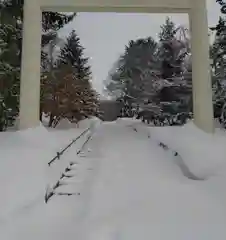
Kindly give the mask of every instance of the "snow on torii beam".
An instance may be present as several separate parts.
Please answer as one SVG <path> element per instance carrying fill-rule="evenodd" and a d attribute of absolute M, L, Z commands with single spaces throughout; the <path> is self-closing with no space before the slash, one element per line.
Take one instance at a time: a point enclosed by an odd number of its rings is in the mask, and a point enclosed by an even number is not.
<path fill-rule="evenodd" d="M 20 106 L 20 130 L 39 125 L 39 112 L 40 90 L 40 65 L 41 43 L 41 11 L 95 12 L 134 12 L 157 13 L 188 13 L 190 22 L 192 47 L 193 87 L 193 107 L 195 122 L 197 126 L 207 132 L 213 132 L 214 128 L 213 119 L 212 91 L 210 73 L 209 51 L 208 30 L 206 4 L 206 0 L 24 0 L 24 15 L 23 38 L 22 64 L 21 67 L 21 83 Z"/>

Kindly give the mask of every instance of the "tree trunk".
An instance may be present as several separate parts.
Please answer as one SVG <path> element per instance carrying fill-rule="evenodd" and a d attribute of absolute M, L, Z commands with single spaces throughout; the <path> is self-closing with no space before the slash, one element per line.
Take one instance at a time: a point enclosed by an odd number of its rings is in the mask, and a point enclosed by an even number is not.
<path fill-rule="evenodd" d="M 54 120 L 54 116 L 51 112 L 50 117 L 48 127 L 52 127 L 52 125 Z"/>

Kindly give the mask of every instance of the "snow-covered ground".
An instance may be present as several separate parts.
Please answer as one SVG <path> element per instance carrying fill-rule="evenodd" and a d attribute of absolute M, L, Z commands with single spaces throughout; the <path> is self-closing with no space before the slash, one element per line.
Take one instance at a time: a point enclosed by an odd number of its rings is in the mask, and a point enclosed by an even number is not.
<path fill-rule="evenodd" d="M 226 239 L 226 193 L 224 184 L 226 180 L 226 134 L 222 131 L 218 131 L 213 136 L 203 133 L 190 123 L 182 127 L 168 127 L 160 128 L 148 127 L 136 120 L 120 119 L 111 123 L 101 123 L 95 119 L 81 123 L 78 128 L 63 130 L 64 126 L 55 131 L 48 131 L 42 126 L 30 130 L 0 134 L 0 181 L 1 187 L 0 210 L 0 239 L 9 240 L 60 240 L 64 239 L 95 240 L 135 240 L 139 239 L 172 240 L 220 240 Z M 44 198 L 47 186 L 52 187 L 60 178 L 68 166 L 71 170 L 67 172 L 73 177 L 61 179 L 62 186 L 56 189 L 54 194 L 46 204 Z M 63 148 L 84 131 L 90 124 L 92 128 L 64 153 L 60 159 L 48 166 L 48 162 Z M 191 172 L 202 180 L 192 180 L 187 178 L 175 159 L 174 150 L 178 153 L 181 159 Z M 170 150 L 166 151 L 158 145 L 160 141 L 168 146 Z M 81 153 L 77 154 L 88 138 L 90 139 Z M 59 193 L 70 193 L 78 195 L 66 196 L 60 196 Z"/>

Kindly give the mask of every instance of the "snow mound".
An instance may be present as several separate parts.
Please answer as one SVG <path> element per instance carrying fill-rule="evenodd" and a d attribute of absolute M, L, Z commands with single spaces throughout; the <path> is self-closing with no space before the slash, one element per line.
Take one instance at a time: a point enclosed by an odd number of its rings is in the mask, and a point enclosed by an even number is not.
<path fill-rule="evenodd" d="M 38 199 L 44 195 L 46 178 L 45 174 L 45 170 L 47 162 L 54 155 L 54 140 L 45 128 L 40 126 L 33 129 L 29 129 L 24 131 L 0 133 L 0 141 L 1 145 L 0 152 L 1 157 L 0 180 L 2 192 L 0 200 L 0 221 L 4 222 L 15 215 L 21 209 L 28 207 L 31 204 L 35 204 Z"/>
<path fill-rule="evenodd" d="M 56 152 L 61 150 L 65 147 L 83 131 L 78 129 L 65 131 L 55 130 L 48 131 L 46 128 L 41 125 L 37 127 L 15 132 L 4 132 L 0 134 L 0 153 L 1 157 L 0 166 L 0 180 L 2 192 L 0 200 L 0 222 L 5 223 L 16 216 L 25 209 L 30 208 L 32 209 L 36 204 L 40 204 L 40 202 L 44 202 L 44 197 L 46 189 L 46 185 L 49 180 L 50 176 L 48 176 L 48 163 L 56 154 Z"/>
<path fill-rule="evenodd" d="M 200 178 L 206 179 L 216 174 L 220 171 L 226 167 L 226 147 L 225 149 L 226 142 L 226 138 L 224 134 L 217 132 L 214 134 L 208 134 L 204 132 L 199 129 L 191 122 L 181 127 L 150 127 L 150 131 L 151 137 L 166 144 L 171 149 L 178 152 L 182 158 L 185 163 L 193 174 Z"/>
<path fill-rule="evenodd" d="M 135 240 L 139 239 L 174 240 L 188 240 L 192 239 L 197 240 L 224 239 L 226 236 L 226 230 L 224 226 L 226 221 L 225 202 L 222 206 L 212 193 L 210 193 L 208 186 L 202 186 L 206 181 L 192 181 L 183 176 L 180 170 L 173 162 L 173 156 L 157 146 L 156 141 L 147 138 L 139 131 L 136 133 L 131 129 L 120 124 L 107 124 L 103 123 L 99 133 L 101 137 L 97 142 L 101 140 L 102 150 L 100 163 L 100 167 L 89 196 L 90 200 L 86 216 L 83 220 L 80 228 L 82 233 L 76 238 L 90 240 Z M 143 129 L 147 131 L 150 129 L 143 125 Z M 225 192 L 222 187 L 220 192 Z M 124 119 L 121 122 L 125 123 Z"/>
<path fill-rule="evenodd" d="M 83 120 L 79 122 L 79 128 L 83 129 L 94 126 L 94 125 L 97 126 L 102 122 L 99 118 L 95 117 L 91 117 L 93 118 L 88 118 Z"/>
<path fill-rule="evenodd" d="M 70 122 L 68 119 L 62 119 L 57 125 L 55 128 L 55 129 L 64 130 L 70 129 L 72 128 L 76 128 L 79 126 L 75 123 Z"/>

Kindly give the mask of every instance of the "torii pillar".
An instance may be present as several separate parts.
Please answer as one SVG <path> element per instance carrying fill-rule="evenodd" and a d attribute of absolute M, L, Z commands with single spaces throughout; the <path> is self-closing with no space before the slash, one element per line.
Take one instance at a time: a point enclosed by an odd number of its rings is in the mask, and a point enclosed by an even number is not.
<path fill-rule="evenodd" d="M 39 126 L 40 122 L 39 120 L 40 108 L 40 75 L 41 53 L 41 33 L 42 29 L 41 25 L 42 21 L 42 14 L 38 0 L 24 0 L 23 31 L 22 56 L 21 71 L 20 94 L 20 102 L 19 125 L 19 129 L 25 129 L 33 127 Z"/>
<path fill-rule="evenodd" d="M 209 51 L 208 21 L 207 15 L 206 0 L 190 0 L 191 8 L 189 14 L 190 29 L 191 35 L 192 59 L 192 73 L 193 95 L 193 103 L 194 121 L 197 127 L 209 133 L 214 133 L 214 118 L 213 111 L 212 90 L 212 86 L 210 70 L 211 70 L 210 64 Z"/>

